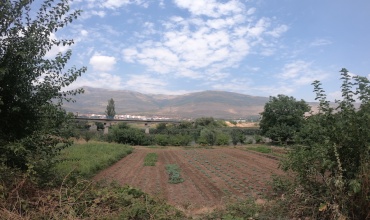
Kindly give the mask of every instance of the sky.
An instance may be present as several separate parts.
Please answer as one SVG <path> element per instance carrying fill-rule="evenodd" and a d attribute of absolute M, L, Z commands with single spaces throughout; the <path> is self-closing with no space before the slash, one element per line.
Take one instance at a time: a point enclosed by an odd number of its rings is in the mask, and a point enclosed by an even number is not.
<path fill-rule="evenodd" d="M 256 96 L 274 96 L 282 94 L 309 101 L 314 101 L 315 97 L 311 83 L 315 80 L 321 80 L 329 100 L 340 99 L 340 69 L 347 68 L 352 74 L 370 77 L 370 0 L 228 0 L 75 0 L 70 4 L 72 9 L 84 10 L 81 16 L 71 24 L 51 36 L 56 39 L 74 39 L 75 43 L 72 47 L 55 47 L 46 55 L 50 58 L 61 52 L 72 49 L 73 55 L 69 63 L 78 67 L 86 66 L 88 70 L 70 88 L 86 86 L 116 90 L 131 90 L 147 94 L 169 94 L 176 95 L 208 90 L 216 90 L 233 92 Z"/>

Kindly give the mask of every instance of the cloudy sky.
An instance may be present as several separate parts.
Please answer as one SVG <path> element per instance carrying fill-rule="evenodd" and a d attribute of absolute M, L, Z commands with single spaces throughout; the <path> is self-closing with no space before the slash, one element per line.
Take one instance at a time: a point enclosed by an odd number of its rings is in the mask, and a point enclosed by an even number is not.
<path fill-rule="evenodd" d="M 344 67 L 354 74 L 369 76 L 370 72 L 370 0 L 364 0 L 228 0 L 75 0 L 70 7 L 83 10 L 81 17 L 66 28 L 54 34 L 53 38 L 72 38 L 76 41 L 72 47 L 73 57 L 69 64 L 79 66 L 86 66 L 89 70 L 72 85 L 75 87 L 88 86 L 112 89 L 132 90 L 144 93 L 165 94 L 181 94 L 198 91 L 211 90 L 221 90 L 259 96 L 283 94 L 310 101 L 314 100 L 311 83 L 315 80 L 321 80 L 330 98 L 337 98 L 340 87 L 339 70 Z M 52 50 L 47 56 L 51 56 L 68 48 L 59 47 Z"/>

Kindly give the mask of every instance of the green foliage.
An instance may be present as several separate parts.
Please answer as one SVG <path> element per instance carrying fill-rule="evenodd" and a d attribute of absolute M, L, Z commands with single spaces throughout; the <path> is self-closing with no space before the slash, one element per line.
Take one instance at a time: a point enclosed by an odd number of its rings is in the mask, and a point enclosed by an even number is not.
<path fill-rule="evenodd" d="M 195 128 L 202 127 L 214 128 L 225 127 L 227 126 L 225 122 L 226 121 L 220 120 L 216 121 L 213 117 L 204 117 L 200 118 L 197 118 L 195 121 L 194 126 Z"/>
<path fill-rule="evenodd" d="M 109 101 L 108 99 L 108 105 L 107 105 L 105 113 L 106 113 L 106 117 L 109 119 L 113 119 L 116 114 L 115 109 L 115 104 L 113 99 L 112 97 Z"/>
<path fill-rule="evenodd" d="M 240 142 L 242 145 L 245 141 L 246 137 L 240 129 L 234 129 L 232 130 L 231 130 L 230 134 L 232 142 L 234 146 L 238 144 Z"/>
<path fill-rule="evenodd" d="M 188 135 L 170 135 L 169 138 L 169 144 L 172 146 L 188 146 L 192 140 L 192 138 Z"/>
<path fill-rule="evenodd" d="M 158 157 L 157 153 L 148 153 L 144 159 L 144 166 L 155 166 L 156 163 L 158 159 Z"/>
<path fill-rule="evenodd" d="M 270 97 L 269 102 L 265 104 L 263 113 L 261 113 L 262 117 L 260 124 L 261 134 L 277 142 L 284 142 L 291 141 L 297 132 L 299 132 L 304 123 L 304 114 L 310 110 L 310 108 L 304 100 L 298 101 L 294 98 L 283 95 L 279 95 L 276 97 Z"/>
<path fill-rule="evenodd" d="M 97 133 L 92 131 L 86 130 L 80 132 L 80 137 L 81 137 L 87 142 L 89 142 L 96 134 Z"/>
<path fill-rule="evenodd" d="M 48 169 L 54 164 L 54 157 L 58 155 L 59 151 L 71 143 L 62 137 L 69 116 L 65 112 L 61 107 L 63 101 L 70 101 L 70 96 L 82 92 L 83 90 L 62 91 L 62 88 L 72 84 L 87 68 L 77 69 L 73 67 L 65 72 L 64 68 L 72 55 L 69 49 L 65 54 L 59 53 L 52 59 L 47 59 L 45 55 L 53 46 L 64 45 L 69 46 L 73 44 L 73 40 L 50 40 L 51 35 L 70 23 L 79 15 L 80 11 L 76 11 L 69 14 L 68 0 L 61 0 L 56 3 L 52 1 L 38 2 L 39 10 L 32 12 L 30 11 L 38 6 L 32 1 L 2 1 L 0 17 L 0 163 L 7 166 L 20 169 L 24 171 L 28 170 L 29 174 L 35 174 L 41 176 L 47 175 Z"/>
<path fill-rule="evenodd" d="M 185 180 L 183 178 L 182 180 L 180 173 L 181 171 L 178 165 L 176 164 L 167 164 L 165 167 L 167 172 L 169 176 L 169 181 L 167 182 L 174 184 L 181 183 Z"/>
<path fill-rule="evenodd" d="M 69 147 L 62 150 L 60 155 L 58 158 L 60 162 L 56 166 L 55 172 L 62 178 L 72 171 L 77 174 L 84 177 L 90 177 L 94 175 L 98 171 L 108 167 L 120 159 L 131 153 L 133 149 L 127 145 L 99 142 L 93 142 L 82 144 L 75 144 Z"/>
<path fill-rule="evenodd" d="M 101 122 L 95 122 L 96 127 L 97 125 L 97 130 L 104 130 L 104 124 Z"/>
<path fill-rule="evenodd" d="M 270 147 L 264 146 L 258 146 L 256 147 L 251 147 L 246 149 L 256 151 L 258 152 L 263 153 L 272 153 L 272 149 Z"/>
<path fill-rule="evenodd" d="M 2 219 L 87 219 L 91 220 L 108 219 L 135 219 L 139 220 L 154 219 L 172 220 L 173 219 L 186 219 L 183 213 L 170 206 L 163 200 L 155 199 L 141 191 L 130 186 L 120 186 L 114 183 L 108 184 L 94 182 L 78 178 L 77 180 L 71 181 L 67 179 L 60 187 L 53 189 L 39 189 L 27 179 L 16 179 L 7 191 L 12 193 L 8 194 L 5 198 L 0 198 L 0 213 Z"/>
<path fill-rule="evenodd" d="M 162 131 L 167 129 L 167 127 L 166 123 L 158 123 L 156 127 L 157 130 Z"/>
<path fill-rule="evenodd" d="M 217 134 L 216 132 L 216 136 L 215 145 L 222 146 L 228 146 L 230 141 L 230 137 L 229 134 L 225 133 L 218 132 Z"/>
<path fill-rule="evenodd" d="M 160 134 L 156 134 L 154 137 L 154 143 L 161 146 L 166 146 L 170 145 L 169 135 Z"/>
<path fill-rule="evenodd" d="M 237 121 L 231 120 L 232 121 L 228 121 L 235 126 L 236 124 L 237 126 Z"/>
<path fill-rule="evenodd" d="M 261 143 L 263 141 L 263 137 L 260 135 L 255 135 L 253 136 L 256 143 Z"/>
<path fill-rule="evenodd" d="M 207 128 L 203 128 L 200 133 L 200 136 L 198 140 L 197 141 L 198 144 L 204 145 L 208 145 L 212 146 L 215 145 L 216 141 L 216 132 L 212 129 Z"/>
<path fill-rule="evenodd" d="M 144 130 L 136 128 L 132 128 L 127 125 L 127 123 L 121 123 L 117 125 L 116 125 L 111 128 L 109 133 L 108 136 L 108 140 L 123 144 L 136 145 L 148 146 L 148 145 L 152 144 L 153 140 L 152 140 L 151 136 L 145 134 Z"/>
<path fill-rule="evenodd" d="M 226 205 L 226 209 L 217 211 L 217 210 L 207 215 L 202 217 L 202 219 L 207 219 L 211 220 L 212 219 L 233 220 L 259 219 L 259 214 L 262 210 L 261 206 L 257 205 L 253 199 L 248 199 L 244 200 L 236 201 L 231 202 Z M 260 218 L 263 219 L 270 219 L 268 218 Z"/>
<path fill-rule="evenodd" d="M 169 145 L 172 146 L 188 146 L 192 140 L 192 138 L 190 136 L 186 135 L 169 135 Z"/>
<path fill-rule="evenodd" d="M 324 91 L 319 80 L 313 83 L 317 98 L 320 102 L 319 113 L 308 117 L 306 124 L 297 135 L 297 142 L 302 144 L 289 153 L 287 160 L 283 164 L 283 169 L 294 171 L 297 175 L 296 180 L 300 187 L 299 191 L 310 199 L 311 205 L 307 207 L 306 213 L 314 213 L 313 218 L 328 219 L 348 218 L 353 219 L 367 219 L 370 215 L 369 207 L 370 201 L 370 150 L 369 146 L 370 138 L 370 110 L 370 81 L 365 77 L 355 76 L 351 77 L 346 69 L 341 69 L 342 81 L 342 100 L 337 100 L 335 109 L 329 105 Z M 356 96 L 361 104 L 358 110 L 354 107 Z"/>

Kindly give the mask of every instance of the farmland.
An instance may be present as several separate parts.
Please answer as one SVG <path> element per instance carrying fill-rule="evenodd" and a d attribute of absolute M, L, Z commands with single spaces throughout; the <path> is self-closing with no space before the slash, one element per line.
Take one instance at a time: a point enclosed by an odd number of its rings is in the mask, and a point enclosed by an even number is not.
<path fill-rule="evenodd" d="M 139 188 L 148 193 L 165 199 L 171 204 L 189 213 L 200 213 L 214 210 L 216 208 L 223 207 L 229 199 L 243 199 L 252 197 L 257 198 L 262 197 L 270 191 L 267 184 L 272 174 L 282 174 L 282 170 L 278 170 L 278 162 L 276 159 L 267 157 L 262 154 L 251 151 L 245 151 L 235 148 L 195 149 L 171 148 L 161 149 L 141 147 L 135 147 L 134 152 L 107 169 L 97 174 L 93 179 L 97 181 L 102 180 L 115 181 L 123 185 L 127 184 Z M 176 184 L 169 183 L 166 168 L 167 164 L 177 164 L 181 171 L 181 176 L 184 180 L 183 182 Z M 158 156 L 158 161 L 155 166 L 143 166 L 144 159 L 148 153 L 156 153 Z"/>

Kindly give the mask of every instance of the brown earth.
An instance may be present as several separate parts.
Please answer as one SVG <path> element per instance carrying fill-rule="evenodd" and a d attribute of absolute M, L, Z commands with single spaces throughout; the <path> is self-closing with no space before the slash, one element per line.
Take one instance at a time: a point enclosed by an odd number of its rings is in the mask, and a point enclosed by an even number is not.
<path fill-rule="evenodd" d="M 103 180 L 112 181 L 116 181 L 121 184 L 128 184 L 132 186 L 137 187 L 150 194 L 165 199 L 171 204 L 191 215 L 209 212 L 215 209 L 224 207 L 225 203 L 231 199 L 246 198 L 250 197 L 259 198 L 269 192 L 270 190 L 266 183 L 269 181 L 272 174 L 282 174 L 282 171 L 278 169 L 278 160 L 259 154 L 234 148 L 196 149 L 190 149 L 174 148 L 160 149 L 140 147 L 135 147 L 134 152 L 94 177 L 96 181 Z M 185 181 L 178 184 L 172 184 L 168 183 L 168 175 L 165 169 L 165 164 L 177 164 L 181 169 L 181 176 Z M 143 166 L 144 158 L 149 152 L 154 152 L 158 154 L 158 161 L 155 166 Z"/>

